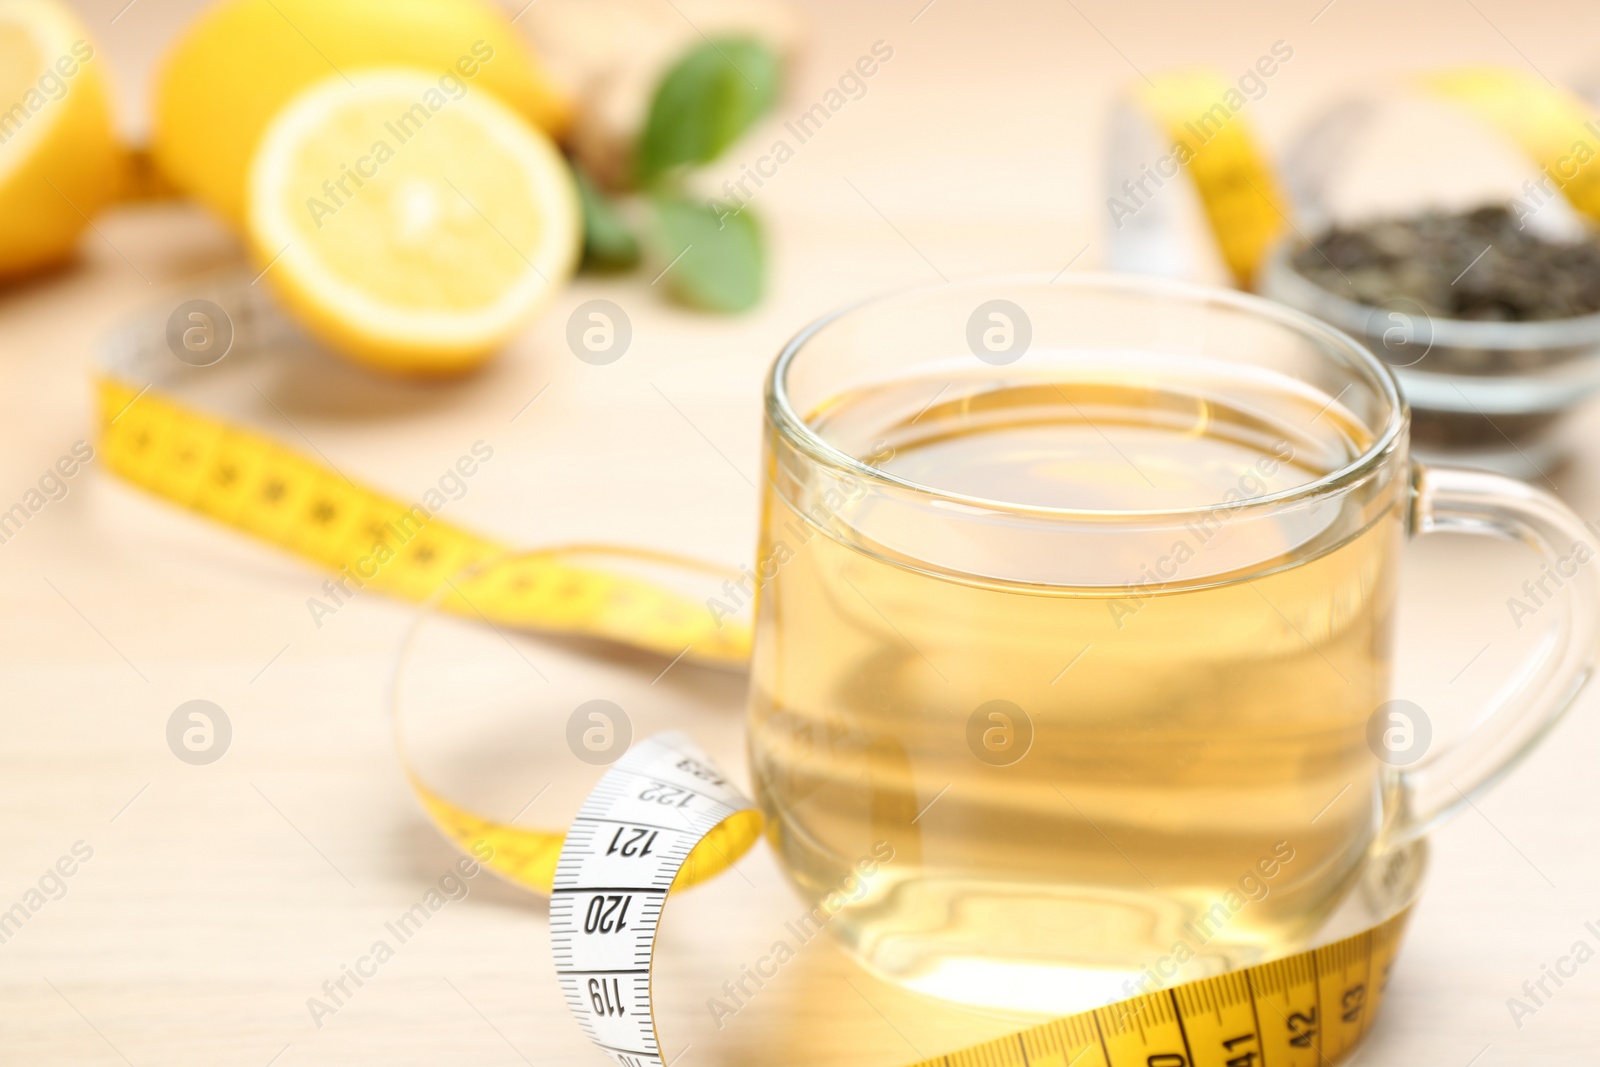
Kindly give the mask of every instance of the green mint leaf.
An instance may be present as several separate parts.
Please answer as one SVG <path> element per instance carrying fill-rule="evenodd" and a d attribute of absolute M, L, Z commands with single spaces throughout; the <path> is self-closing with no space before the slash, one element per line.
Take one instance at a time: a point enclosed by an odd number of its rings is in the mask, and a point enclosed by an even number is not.
<path fill-rule="evenodd" d="M 746 310 L 758 303 L 765 283 L 761 231 L 751 211 L 737 212 L 679 197 L 660 196 L 654 200 L 662 253 L 672 264 L 664 273 L 671 294 L 682 303 L 704 310 L 732 313 Z"/>
<path fill-rule="evenodd" d="M 580 196 L 583 217 L 584 239 L 583 264 L 585 268 L 606 271 L 624 270 L 635 265 L 640 257 L 639 244 L 617 207 L 581 168 L 574 166 L 573 170 Z"/>
<path fill-rule="evenodd" d="M 743 133 L 775 102 L 779 90 L 780 64 L 772 49 L 754 39 L 733 37 L 710 40 L 691 51 L 666 73 L 657 89 L 637 148 L 634 166 L 635 179 L 642 185 L 650 185 L 678 167 L 711 161 Z"/>

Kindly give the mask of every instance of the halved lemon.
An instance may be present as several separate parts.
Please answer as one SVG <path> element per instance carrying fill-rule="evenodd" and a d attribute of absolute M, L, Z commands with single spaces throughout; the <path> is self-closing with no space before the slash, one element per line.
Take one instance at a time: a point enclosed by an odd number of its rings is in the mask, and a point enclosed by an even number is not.
<path fill-rule="evenodd" d="M 113 134 L 110 105 L 102 69 L 105 62 L 75 15 L 55 0 L 0 0 L 0 278 L 21 274 L 68 257 L 88 220 L 116 194 L 124 160 Z"/>
<path fill-rule="evenodd" d="M 205 203 L 233 225 L 242 226 L 247 208 L 247 167 L 271 118 L 296 94 L 333 73 L 392 67 L 414 68 L 492 92 L 542 128 L 559 136 L 569 120 L 570 105 L 506 16 L 485 0 L 220 0 L 190 24 L 157 69 L 151 106 L 152 150 L 156 162 L 174 185 Z"/>
<path fill-rule="evenodd" d="M 350 357 L 388 369 L 423 374 L 446 374 L 471 369 L 507 342 L 572 274 L 582 245 L 579 200 L 570 169 L 548 138 L 489 93 L 455 87 L 428 72 L 394 69 L 335 75 L 296 96 L 269 124 L 250 167 L 249 235 L 264 276 L 304 325 L 325 342 Z"/>

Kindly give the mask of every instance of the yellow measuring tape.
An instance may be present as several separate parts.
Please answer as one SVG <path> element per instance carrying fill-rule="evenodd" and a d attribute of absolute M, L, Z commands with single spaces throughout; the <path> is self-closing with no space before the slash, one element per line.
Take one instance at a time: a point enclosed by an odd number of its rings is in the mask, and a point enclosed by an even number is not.
<path fill-rule="evenodd" d="M 1555 87 L 1537 76 L 1503 68 L 1477 67 L 1434 73 L 1417 80 L 1423 89 L 1462 107 L 1515 143 L 1544 173 L 1577 210 L 1593 219 L 1600 219 L 1600 153 L 1600 123 L 1596 122 L 1590 106 L 1575 93 Z"/>
<path fill-rule="evenodd" d="M 205 375 L 209 367 L 184 365 L 168 349 L 163 324 L 153 320 L 132 324 L 109 339 L 96 379 L 102 456 L 116 475 L 161 497 L 278 547 L 373 590 L 421 603 L 435 597 L 443 609 L 519 629 L 584 636 L 715 664 L 742 665 L 749 656 L 748 626 L 733 618 L 716 625 L 699 600 L 621 569 L 631 563 L 722 575 L 720 568 L 644 550 L 579 545 L 520 555 L 500 565 L 487 565 L 508 556 L 509 546 L 433 517 L 425 508 L 361 486 L 268 436 L 185 406 L 167 388 Z M 494 847 L 490 867 L 530 888 L 548 892 L 564 834 L 503 826 L 454 804 L 408 769 L 408 775 L 425 809 L 451 839 L 464 846 L 483 841 Z M 225 284 L 206 291 L 217 311 L 225 314 L 244 357 L 266 355 L 273 344 L 296 343 L 253 287 Z M 208 332 L 221 328 L 222 322 L 206 322 Z"/>
<path fill-rule="evenodd" d="M 1173 159 L 1190 175 L 1222 257 L 1238 284 L 1247 288 L 1266 252 L 1286 226 L 1291 209 L 1265 154 L 1259 148 L 1241 111 L 1244 99 L 1236 87 L 1213 70 L 1200 69 L 1163 73 L 1141 87 L 1137 97 L 1174 145 Z"/>
<path fill-rule="evenodd" d="M 1172 142 L 1183 170 L 1189 175 L 1223 259 L 1240 287 L 1248 287 L 1268 251 L 1290 225 L 1295 209 L 1242 113 L 1238 89 L 1215 70 L 1200 69 L 1160 73 L 1136 91 L 1136 99 Z M 1590 105 L 1575 93 L 1552 85 L 1534 74 L 1500 67 L 1470 67 L 1428 73 L 1411 79 L 1406 86 L 1460 107 L 1513 143 L 1544 173 L 1528 195 L 1563 195 L 1578 211 L 1600 221 L 1600 125 Z"/>
<path fill-rule="evenodd" d="M 948 1067 L 1300 1067 L 1337 1062 L 1354 1049 L 1372 1026 L 1410 909 L 1369 930 L 1318 949 L 1077 1014 L 918 1065 Z"/>
<path fill-rule="evenodd" d="M 346 478 L 268 437 L 181 403 L 173 390 L 208 368 L 183 366 L 167 351 L 161 331 L 146 321 L 119 332 L 101 362 L 97 384 L 103 458 L 117 475 L 168 500 L 384 592 L 499 625 L 603 639 L 670 657 L 684 654 L 712 664 L 739 664 L 748 657 L 749 630 L 729 622 L 717 627 L 700 602 L 665 584 L 627 571 L 628 560 L 708 572 L 714 568 L 651 553 L 580 546 L 509 558 L 500 542 L 445 523 Z M 604 935 L 648 916 L 644 952 L 654 953 L 654 927 L 668 892 L 709 879 L 742 857 L 760 835 L 761 818 L 707 762 L 656 737 L 640 744 L 601 780 L 573 828 L 532 830 L 485 818 L 443 796 L 414 771 L 398 736 L 403 766 L 424 810 L 454 843 L 505 877 L 552 898 L 552 937 L 570 1003 L 581 1024 L 617 1062 L 634 1067 L 664 1063 L 656 1046 L 648 993 L 650 961 L 631 956 L 608 968 L 572 968 L 568 936 L 600 938 L 594 951 L 606 954 Z M 1332 944 L 1070 1016 L 925 1062 L 950 1067 L 1306 1067 L 1333 1062 L 1350 1051 L 1371 1028 L 1420 881 L 1424 852 L 1419 845 L 1375 859 L 1365 890 L 1384 900 L 1382 921 Z M 628 882 L 626 828 L 661 831 L 677 843 L 668 863 Z M 606 1043 L 597 1029 L 626 1019 L 630 1005 L 649 1019 L 640 1048 Z M 247 286 L 214 293 L 231 304 L 235 325 L 259 324 L 267 314 Z M 642 1001 L 623 996 L 624 980 L 638 983 Z M 241 338 L 243 347 L 264 344 L 260 336 Z"/>

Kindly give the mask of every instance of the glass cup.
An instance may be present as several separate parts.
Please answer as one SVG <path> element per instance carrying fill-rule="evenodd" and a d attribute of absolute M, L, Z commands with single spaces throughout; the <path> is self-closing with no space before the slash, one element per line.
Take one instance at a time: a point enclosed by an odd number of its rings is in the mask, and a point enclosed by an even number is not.
<path fill-rule="evenodd" d="M 807 327 L 778 357 L 768 382 L 749 741 L 753 782 L 784 870 L 860 962 L 881 975 L 936 997 L 1026 1011 L 1057 1011 L 1283 955 L 1309 943 L 1377 859 L 1411 843 L 1516 762 L 1569 705 L 1595 663 L 1597 591 L 1582 523 L 1556 498 L 1501 475 L 1419 466 L 1408 458 L 1408 415 L 1389 370 L 1353 339 L 1307 315 L 1253 296 L 1150 279 L 1081 275 L 1058 281 L 986 280 L 901 293 L 846 309 Z M 1437 529 L 1491 534 L 1531 544 L 1548 562 L 1544 607 L 1555 622 L 1512 688 L 1462 738 L 1436 741 L 1415 707 L 1390 700 L 1392 634 L 1400 551 L 1406 538 Z"/>

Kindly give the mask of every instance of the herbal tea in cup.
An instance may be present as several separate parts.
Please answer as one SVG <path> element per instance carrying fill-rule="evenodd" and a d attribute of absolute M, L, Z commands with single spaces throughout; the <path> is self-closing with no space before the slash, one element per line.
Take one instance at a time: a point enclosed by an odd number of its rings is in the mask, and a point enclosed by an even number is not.
<path fill-rule="evenodd" d="M 852 953 L 873 971 L 927 993 L 961 1002 L 1042 1011 L 1134 993 L 1303 948 L 1357 882 L 1374 851 L 1416 837 L 1468 792 L 1525 749 L 1567 702 L 1593 647 L 1594 579 L 1572 583 L 1559 645 L 1480 730 L 1426 755 L 1395 750 L 1385 719 L 1400 550 L 1408 535 L 1451 523 L 1535 541 L 1557 554 L 1583 538 L 1579 522 L 1554 499 L 1499 476 L 1415 467 L 1407 458 L 1406 414 L 1387 369 L 1351 339 L 1311 319 L 1253 297 L 1142 280 L 1084 276 L 1058 282 L 981 282 L 907 293 L 858 306 L 811 326 L 782 353 L 770 377 L 749 739 L 755 784 L 780 861 L 804 895 L 824 898 L 882 841 L 894 851 L 829 923 Z"/>

